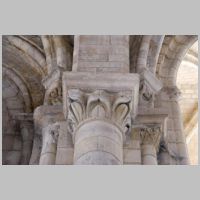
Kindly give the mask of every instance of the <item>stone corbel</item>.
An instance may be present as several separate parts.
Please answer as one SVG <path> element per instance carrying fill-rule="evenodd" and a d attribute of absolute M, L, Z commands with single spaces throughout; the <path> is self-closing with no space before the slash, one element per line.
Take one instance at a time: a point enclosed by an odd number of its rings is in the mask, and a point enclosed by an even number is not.
<path fill-rule="evenodd" d="M 62 71 L 61 69 L 57 69 L 53 71 L 45 79 L 44 78 L 42 82 L 46 90 L 44 100 L 44 105 L 61 105 L 62 103 L 62 98 L 63 100 L 62 93 Z"/>
<path fill-rule="evenodd" d="M 140 99 L 139 104 L 143 106 L 153 107 L 154 99 L 154 95 L 158 93 L 161 90 L 163 86 L 161 81 L 155 77 L 155 75 L 150 71 L 146 69 L 140 74 Z"/>

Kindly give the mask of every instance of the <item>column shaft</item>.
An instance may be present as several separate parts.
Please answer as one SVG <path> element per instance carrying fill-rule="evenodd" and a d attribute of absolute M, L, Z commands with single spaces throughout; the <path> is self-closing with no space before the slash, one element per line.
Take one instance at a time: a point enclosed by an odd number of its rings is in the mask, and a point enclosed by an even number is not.
<path fill-rule="evenodd" d="M 42 149 L 41 153 L 40 160 L 39 164 L 42 165 L 53 165 L 55 164 L 56 156 L 57 146 L 58 130 L 57 131 L 58 127 L 54 125 L 57 123 L 53 124 L 52 124 L 43 129 L 43 142 Z"/>
<path fill-rule="evenodd" d="M 155 145 L 147 144 L 143 144 L 141 150 L 142 148 L 142 161 L 143 165 L 157 165 L 157 155 L 156 150 L 154 146 Z"/>
<path fill-rule="evenodd" d="M 75 134 L 75 141 L 74 164 L 87 165 L 93 164 L 102 165 L 112 165 L 123 164 L 123 147 L 122 149 L 123 142 L 122 135 L 121 131 L 117 127 L 110 123 L 104 121 L 98 120 L 97 120 L 86 123 L 79 127 Z"/>
<path fill-rule="evenodd" d="M 21 121 L 20 126 L 21 130 L 22 142 L 22 151 L 21 164 L 24 165 L 28 165 L 29 163 L 32 151 L 33 141 L 33 123 L 29 121 Z"/>

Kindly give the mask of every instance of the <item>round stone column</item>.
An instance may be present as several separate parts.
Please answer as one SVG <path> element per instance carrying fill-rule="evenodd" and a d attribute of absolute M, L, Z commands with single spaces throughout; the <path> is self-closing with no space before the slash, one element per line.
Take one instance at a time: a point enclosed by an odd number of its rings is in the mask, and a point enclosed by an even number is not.
<path fill-rule="evenodd" d="M 33 129 L 33 122 L 29 121 L 21 121 L 20 126 L 21 133 L 22 139 L 22 151 L 21 164 L 24 165 L 28 165 L 29 163 L 32 151 L 33 141 L 33 134 L 34 136 Z"/>
<path fill-rule="evenodd" d="M 144 128 L 141 128 L 141 133 L 140 131 L 141 139 L 141 150 L 142 164 L 145 165 L 156 165 L 158 164 L 157 159 L 157 155 L 158 147 L 160 142 L 161 134 L 161 128 L 158 126 L 154 126 L 148 127 L 148 126 Z"/>
<path fill-rule="evenodd" d="M 144 146 L 143 144 L 141 148 L 142 152 L 141 150 L 142 154 L 142 161 L 143 165 L 157 165 L 157 155 L 156 150 L 154 146 L 155 145 L 148 144 L 144 144 Z"/>
<path fill-rule="evenodd" d="M 89 165 L 93 164 L 98 165 L 118 165 L 123 164 L 123 141 L 122 132 L 119 127 L 118 127 L 111 122 L 102 120 L 95 119 L 95 120 L 86 121 L 80 124 L 77 128 L 75 132 L 74 145 L 74 164 L 81 165 Z"/>
<path fill-rule="evenodd" d="M 56 157 L 57 145 L 58 133 L 59 125 L 55 123 L 56 124 L 51 124 L 45 128 L 43 130 L 43 136 L 42 138 L 43 142 L 41 154 L 39 164 L 42 165 L 54 165 L 55 163 Z"/>
<path fill-rule="evenodd" d="M 186 144 L 185 137 L 181 115 L 181 111 L 179 103 L 179 101 L 181 94 L 180 90 L 179 90 L 176 85 L 171 87 L 164 87 L 159 95 L 159 100 L 161 103 L 162 107 L 168 110 L 169 112 L 167 123 L 167 136 L 166 134 L 167 151 L 163 154 L 160 155 L 162 156 L 164 155 L 164 158 L 161 159 L 161 164 L 175 164 L 188 165 L 189 163 L 189 158 Z M 165 155 L 168 154 L 168 156 Z"/>

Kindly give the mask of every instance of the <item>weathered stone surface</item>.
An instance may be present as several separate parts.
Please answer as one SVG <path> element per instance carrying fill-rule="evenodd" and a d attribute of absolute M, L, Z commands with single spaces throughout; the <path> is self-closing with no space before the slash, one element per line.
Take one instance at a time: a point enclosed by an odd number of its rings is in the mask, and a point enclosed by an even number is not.
<path fill-rule="evenodd" d="M 197 36 L 169 35 L 86 35 L 69 36 L 63 35 L 45 35 L 39 36 L 11 35 L 2 37 L 2 54 L 3 58 L 2 67 L 2 114 L 3 118 L 2 123 L 2 164 L 17 164 L 70 165 L 74 164 L 83 165 L 93 164 L 104 165 L 119 165 L 123 164 L 140 165 L 184 165 L 197 163 L 198 104 L 198 66 L 198 51 Z"/>

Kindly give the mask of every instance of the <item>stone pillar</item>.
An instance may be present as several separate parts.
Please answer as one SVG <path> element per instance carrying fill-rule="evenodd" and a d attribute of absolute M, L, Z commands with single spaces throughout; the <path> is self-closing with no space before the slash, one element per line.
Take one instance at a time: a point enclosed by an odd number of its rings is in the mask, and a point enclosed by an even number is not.
<path fill-rule="evenodd" d="M 123 138 L 121 130 L 114 124 L 100 119 L 92 120 L 93 121 L 86 122 L 79 126 L 75 134 L 75 141 L 74 164 L 87 164 L 110 165 L 114 165 L 123 164 L 123 155 L 122 157 L 123 151 L 122 152 L 123 146 Z"/>
<path fill-rule="evenodd" d="M 132 129 L 130 135 L 127 139 L 124 145 L 123 151 L 124 157 L 123 156 L 124 161 L 124 165 L 130 164 L 131 165 L 141 165 L 141 152 L 140 137 L 140 133 L 137 129 L 133 128 Z"/>
<path fill-rule="evenodd" d="M 33 141 L 34 133 L 33 126 L 33 122 L 27 121 L 23 121 L 20 123 L 20 127 L 22 139 L 22 151 L 21 164 L 26 165 L 30 164 L 29 163 L 32 151 Z"/>
<path fill-rule="evenodd" d="M 42 149 L 41 153 L 40 160 L 39 164 L 42 165 L 54 165 L 55 163 L 56 158 L 57 144 L 58 137 L 59 133 L 58 128 L 59 130 L 59 124 L 55 123 L 53 124 L 51 124 L 45 128 L 44 127 L 42 132 L 43 136 L 43 140 Z"/>
<path fill-rule="evenodd" d="M 34 131 L 33 118 L 33 114 L 31 113 L 19 113 L 15 115 L 14 114 L 13 118 L 18 121 L 20 129 L 21 139 L 22 137 L 22 148 L 20 162 L 21 165 L 28 165 L 31 157 L 32 149 L 33 145 Z"/>
<path fill-rule="evenodd" d="M 160 155 L 165 157 L 161 157 L 162 163 L 160 164 L 179 164 L 188 165 L 189 163 L 189 159 L 187 149 L 184 132 L 183 129 L 183 125 L 181 117 L 181 113 L 179 103 L 179 99 L 181 94 L 179 89 L 175 86 L 171 87 L 164 87 L 159 95 L 162 106 L 168 110 L 169 114 L 167 122 L 167 134 L 165 140 L 166 152 L 163 154 Z M 168 153 L 168 156 L 165 154 Z"/>
<path fill-rule="evenodd" d="M 80 36 L 75 36 L 73 62 L 72 72 L 64 72 L 63 77 L 63 95 L 64 113 L 69 125 L 73 140 L 74 146 L 74 164 L 123 164 L 123 143 L 127 133 L 130 129 L 131 125 L 131 117 L 135 116 L 137 111 L 139 82 L 139 76 L 136 74 L 129 74 L 129 36 L 122 35 L 118 36 L 107 35 L 101 36 L 84 35 Z"/>
<path fill-rule="evenodd" d="M 72 165 L 73 163 L 74 150 L 74 146 L 72 140 L 72 136 L 68 131 L 68 125 L 66 121 L 61 121 L 63 122 L 59 122 L 59 127 L 60 125 L 59 132 L 59 133 L 57 145 L 56 159 L 55 164 L 58 165 Z"/>
<path fill-rule="evenodd" d="M 45 148 L 43 148 L 43 144 L 45 144 L 44 140 L 48 139 L 48 137 L 51 141 L 51 135 L 52 134 L 48 134 L 50 129 L 51 130 L 54 127 L 50 127 L 57 122 L 59 122 L 65 120 L 64 118 L 63 111 L 63 106 L 61 105 L 45 105 L 37 107 L 34 111 L 34 116 L 33 114 L 34 122 L 34 133 L 35 131 L 34 137 L 33 148 L 31 157 L 30 162 L 31 165 L 36 165 L 40 164 L 40 159 L 42 148 L 44 153 Z"/>
<path fill-rule="evenodd" d="M 69 98 L 68 96 L 68 123 L 70 127 L 73 138 L 74 146 L 74 164 L 96 164 L 100 165 L 123 164 L 123 143 L 127 129 L 130 127 L 130 119 L 131 101 L 130 97 L 126 96 L 126 97 L 119 93 L 115 94 L 111 94 L 102 90 L 97 90 L 91 93 L 84 92 L 77 89 L 72 89 L 68 91 Z"/>
<path fill-rule="evenodd" d="M 134 103 L 132 98 L 136 98 L 139 87 L 139 81 L 138 77 L 132 74 L 113 74 L 112 76 L 109 74 L 100 74 L 92 75 L 83 73 L 79 74 L 71 72 L 72 73 L 66 73 L 63 79 L 64 81 L 64 112 L 68 122 L 73 139 L 74 145 L 74 164 L 123 164 L 123 143 L 127 133 L 130 129 L 131 125 L 131 116 L 136 112 L 137 98 Z M 116 84 L 120 78 L 121 80 L 121 85 Z"/>
<path fill-rule="evenodd" d="M 129 35 L 76 35 L 74 41 L 74 47 L 73 64 L 72 71 L 83 72 L 106 73 L 106 72 L 115 73 L 129 73 Z"/>
<path fill-rule="evenodd" d="M 161 131 L 160 127 L 146 127 L 140 129 L 141 143 L 141 151 L 142 161 L 143 165 L 157 165 L 157 153 L 160 141 L 161 135 Z"/>

